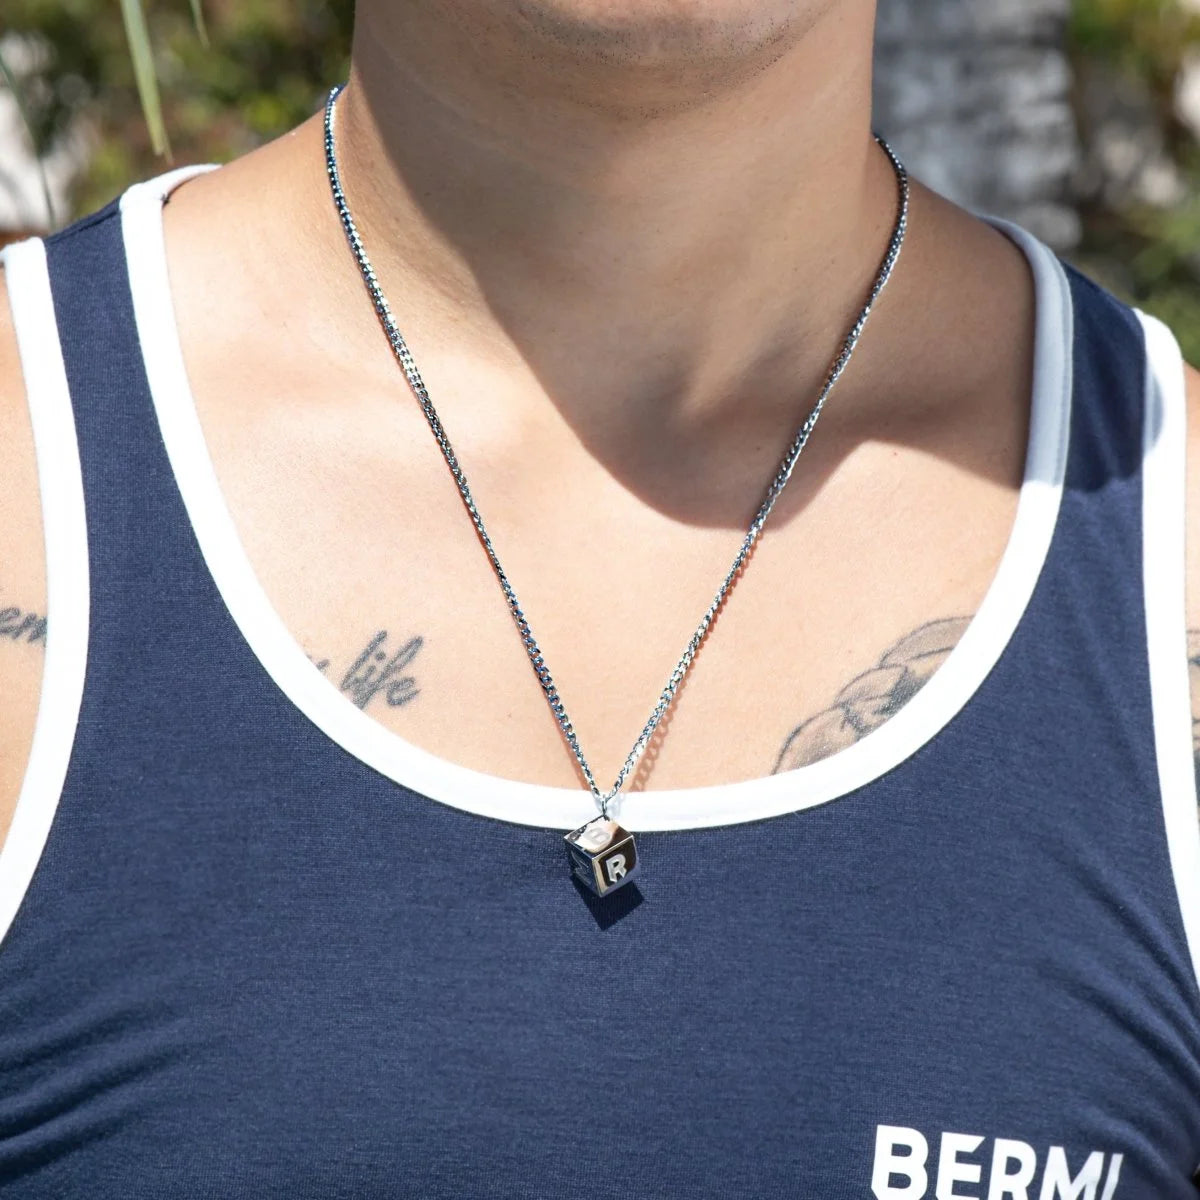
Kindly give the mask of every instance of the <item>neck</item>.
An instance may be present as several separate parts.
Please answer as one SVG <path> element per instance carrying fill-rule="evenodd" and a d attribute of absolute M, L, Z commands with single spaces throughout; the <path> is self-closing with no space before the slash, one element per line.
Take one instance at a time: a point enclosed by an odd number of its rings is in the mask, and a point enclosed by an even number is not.
<path fill-rule="evenodd" d="M 524 359 L 551 394 L 613 410 L 646 404 L 710 416 L 787 380 L 786 404 L 818 378 L 876 271 L 895 214 L 896 181 L 870 134 L 871 0 L 829 0 L 815 13 L 811 0 L 792 0 L 784 15 L 756 0 L 754 17 L 614 16 L 587 12 L 582 0 L 564 14 L 542 3 L 499 5 L 361 0 L 350 84 L 338 102 L 336 138 L 347 195 L 386 290 L 441 300 L 455 311 L 456 331 L 481 352 Z"/>

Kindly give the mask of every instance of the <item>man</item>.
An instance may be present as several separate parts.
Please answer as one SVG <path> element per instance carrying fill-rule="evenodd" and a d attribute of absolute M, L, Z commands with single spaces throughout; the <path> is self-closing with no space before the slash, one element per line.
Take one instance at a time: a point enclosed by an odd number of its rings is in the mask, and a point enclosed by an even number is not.
<path fill-rule="evenodd" d="M 1188 1196 L 1200 1145 L 1200 1004 L 1195 977 L 1200 857 L 1189 756 L 1183 599 L 1183 371 L 1171 338 L 1063 269 L 1027 235 L 978 220 L 913 182 L 906 231 L 897 221 L 905 185 L 869 131 L 873 6 L 866 0 L 534 0 L 518 5 L 361 0 L 349 84 L 324 115 L 219 171 L 166 177 L 51 242 L 9 251 L 3 350 L 0 790 L 12 826 L 0 865 L 0 1174 L 14 1196 L 266 1195 L 1081 1197 Z M 639 759 L 633 746 L 900 235 L 896 266 L 755 547 Z M 576 840 L 592 892 L 572 882 L 561 838 L 599 808 L 638 840 L 608 879 L 593 831 Z M 441 447 L 369 294 L 376 281 L 446 433 Z M 474 525 L 446 454 L 464 471 L 482 525 Z"/>

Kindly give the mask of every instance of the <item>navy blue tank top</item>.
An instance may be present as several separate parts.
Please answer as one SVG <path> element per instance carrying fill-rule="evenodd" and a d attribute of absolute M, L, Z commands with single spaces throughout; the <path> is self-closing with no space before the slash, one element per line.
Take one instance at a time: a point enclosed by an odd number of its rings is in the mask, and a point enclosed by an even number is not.
<path fill-rule="evenodd" d="M 926 686 L 879 730 L 823 761 L 746 784 L 630 795 L 620 816 L 639 836 L 643 878 L 591 903 L 571 881 L 561 835 L 588 815 L 587 794 L 490 778 L 427 755 L 369 719 L 309 662 L 270 609 L 232 535 L 185 385 L 162 252 L 161 205 L 177 171 L 51 238 L 10 247 L 4 258 L 35 434 L 45 516 L 49 623 L 42 702 L 28 772 L 0 865 L 0 1192 L 12 1198 L 736 1197 L 1174 1200 L 1195 1195 L 1200 1149 L 1200 860 L 1183 619 L 1183 374 L 1171 336 L 1080 277 L 1016 228 L 1037 280 L 1037 341 L 1029 458 L 1011 541 L 978 617 Z"/>

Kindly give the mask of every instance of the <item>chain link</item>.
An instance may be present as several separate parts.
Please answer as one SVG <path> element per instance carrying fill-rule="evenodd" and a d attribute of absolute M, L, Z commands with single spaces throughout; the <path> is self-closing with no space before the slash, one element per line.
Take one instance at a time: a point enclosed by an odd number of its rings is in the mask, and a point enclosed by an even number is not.
<path fill-rule="evenodd" d="M 496 575 L 541 688 L 586 781 L 604 816 L 643 754 L 693 662 L 714 619 L 724 603 L 790 477 L 829 396 L 848 364 L 875 304 L 891 276 L 902 247 L 908 225 L 909 183 L 905 168 L 885 140 L 875 136 L 895 172 L 898 188 L 897 215 L 887 249 L 864 305 L 843 340 L 815 402 L 787 450 L 726 575 L 669 678 L 609 792 L 599 789 L 559 692 L 482 519 L 464 473 L 425 386 L 410 349 L 397 326 L 348 207 L 335 152 L 334 131 L 335 102 L 344 84 L 330 90 L 325 107 L 324 134 L 326 166 L 334 203 L 359 270 L 392 349 L 420 405 Z"/>

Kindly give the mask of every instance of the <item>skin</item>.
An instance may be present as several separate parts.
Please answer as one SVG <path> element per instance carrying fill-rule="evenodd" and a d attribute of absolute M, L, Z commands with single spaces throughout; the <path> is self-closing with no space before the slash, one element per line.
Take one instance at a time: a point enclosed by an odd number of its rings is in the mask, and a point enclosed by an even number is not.
<path fill-rule="evenodd" d="M 32 434 L 11 323 L 11 316 L 6 293 L 0 297 L 0 485 L 0 610 L 14 607 L 41 615 L 46 614 L 44 558 L 40 510 Z M 0 637 L 0 838 L 6 833 L 22 779 L 35 722 L 45 641 Z"/>
<path fill-rule="evenodd" d="M 599 777 L 614 775 L 715 587 L 877 270 L 895 214 L 895 178 L 869 133 L 872 5 L 861 0 L 362 0 L 351 80 L 336 115 L 339 158 L 354 217 Z M 176 190 L 165 210 L 170 278 L 189 377 L 219 479 L 256 572 L 294 637 L 349 701 L 432 753 L 493 774 L 569 787 L 580 782 L 436 446 L 375 321 L 329 201 L 318 121 Z M 1027 442 L 1033 289 L 1022 253 L 991 228 L 915 184 L 910 234 L 898 268 L 768 527 L 633 784 L 660 788 L 730 782 L 812 762 L 887 717 L 926 680 L 986 591 L 1010 531 Z M 44 613 L 39 514 L 24 404 L 4 306 L 0 304 L 0 505 L 0 604 Z M 33 720 L 41 657 L 37 643 L 0 641 L 0 824 L 15 798 Z M 895 686 L 864 716 L 843 703 L 849 682 L 880 669 Z M 900 648 L 912 661 L 899 675 L 884 658 Z"/>

